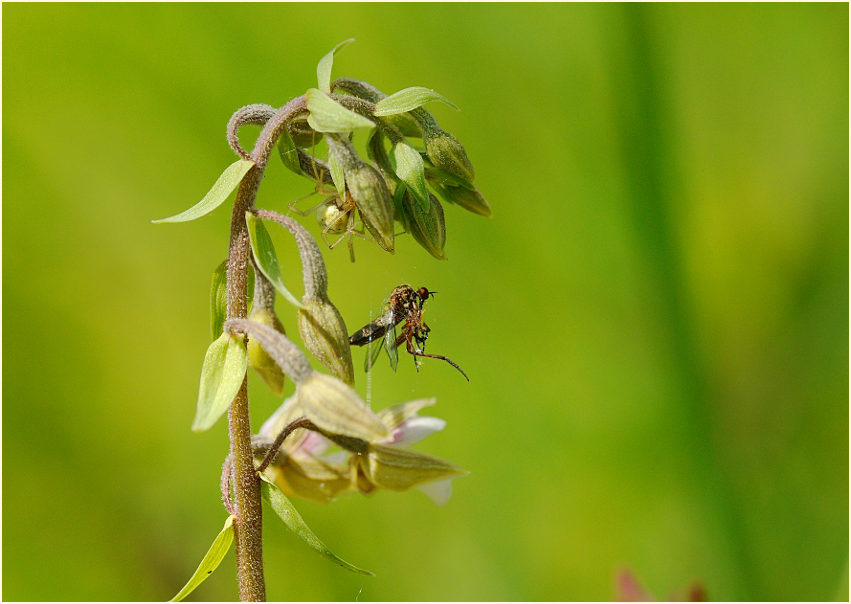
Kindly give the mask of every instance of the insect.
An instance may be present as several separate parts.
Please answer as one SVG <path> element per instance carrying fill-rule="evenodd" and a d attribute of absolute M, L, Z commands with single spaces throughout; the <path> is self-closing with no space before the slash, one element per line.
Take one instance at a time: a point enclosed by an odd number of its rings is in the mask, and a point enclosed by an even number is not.
<path fill-rule="evenodd" d="M 391 365 L 395 371 L 398 359 L 398 348 L 404 341 L 408 353 L 414 357 L 415 367 L 419 370 L 418 357 L 434 358 L 446 361 L 461 373 L 469 381 L 468 376 L 460 367 L 446 356 L 424 353 L 425 344 L 431 328 L 423 321 L 423 307 L 425 302 L 436 293 L 424 287 L 415 290 L 409 285 L 399 285 L 392 291 L 389 298 L 386 312 L 350 336 L 349 341 L 351 345 L 358 346 L 370 345 L 366 358 L 365 369 L 369 371 L 382 347 L 388 354 Z M 401 334 L 396 335 L 396 327 L 401 324 Z M 383 347 L 378 341 L 383 337 Z"/>

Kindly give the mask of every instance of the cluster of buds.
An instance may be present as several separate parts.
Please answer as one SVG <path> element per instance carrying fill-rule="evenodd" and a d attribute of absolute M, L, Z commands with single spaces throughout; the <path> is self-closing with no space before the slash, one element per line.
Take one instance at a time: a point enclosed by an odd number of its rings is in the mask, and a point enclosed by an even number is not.
<path fill-rule="evenodd" d="M 440 101 L 454 107 L 447 99 L 432 90 L 421 87 L 407 88 L 389 96 L 365 82 L 348 78 L 330 80 L 333 55 L 345 42 L 323 57 L 318 66 L 319 88 L 307 90 L 305 107 L 290 116 L 277 143 L 280 156 L 287 169 L 315 181 L 316 192 L 324 192 L 333 184 L 334 193 L 318 207 L 317 217 L 323 229 L 323 237 L 328 233 L 347 233 L 351 242 L 352 233 L 360 232 L 372 239 L 384 250 L 393 253 L 395 248 L 396 222 L 437 259 L 445 259 L 446 228 L 442 200 L 483 216 L 491 217 L 491 208 L 474 184 L 474 169 L 464 148 L 454 136 L 440 127 L 433 115 L 422 106 L 431 101 Z M 259 106 L 232 124 L 231 131 L 244 123 L 261 123 L 272 114 Z M 369 162 L 359 156 L 352 142 L 353 134 L 360 130 L 368 130 L 366 145 Z M 317 144 L 323 139 L 327 142 L 328 154 L 325 160 L 313 155 Z"/>

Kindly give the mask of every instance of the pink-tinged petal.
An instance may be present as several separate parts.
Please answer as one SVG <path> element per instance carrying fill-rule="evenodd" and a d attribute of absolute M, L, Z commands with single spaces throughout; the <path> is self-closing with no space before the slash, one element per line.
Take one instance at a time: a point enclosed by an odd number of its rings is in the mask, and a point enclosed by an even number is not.
<path fill-rule="evenodd" d="M 450 498 L 452 493 L 452 479 L 443 480 L 420 484 L 415 487 L 425 494 L 438 506 L 444 506 Z"/>
<path fill-rule="evenodd" d="M 446 421 L 438 418 L 413 416 L 402 423 L 392 430 L 390 438 L 382 441 L 382 444 L 387 444 L 395 446 L 409 446 L 422 440 L 428 436 L 441 430 L 446 426 Z"/>
<path fill-rule="evenodd" d="M 299 445 L 297 450 L 300 454 L 302 452 L 315 457 L 322 455 L 329 447 L 331 443 L 323 436 L 315 432 L 309 431 Z"/>

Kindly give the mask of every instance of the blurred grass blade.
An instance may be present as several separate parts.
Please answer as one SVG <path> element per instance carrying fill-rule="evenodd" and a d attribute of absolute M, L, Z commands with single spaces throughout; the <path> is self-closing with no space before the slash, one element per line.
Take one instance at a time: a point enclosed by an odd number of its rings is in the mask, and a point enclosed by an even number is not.
<path fill-rule="evenodd" d="M 260 270 L 276 289 L 285 299 L 298 308 L 304 308 L 303 304 L 288 290 L 283 282 L 275 249 L 267 230 L 260 219 L 250 212 L 246 212 L 246 220 L 250 238 L 250 242 L 255 261 Z"/>
<path fill-rule="evenodd" d="M 396 175 L 407 184 L 409 189 L 419 204 L 422 211 L 428 211 L 430 204 L 428 196 L 423 159 L 419 152 L 407 143 L 401 142 L 394 147 L 394 155 L 396 163 Z"/>
<path fill-rule="evenodd" d="M 442 95 L 430 89 L 423 87 L 411 87 L 399 91 L 379 101 L 375 106 L 374 116 L 386 116 L 408 112 L 425 104 L 432 101 L 439 101 L 457 110 L 460 109 Z"/>
<path fill-rule="evenodd" d="M 371 128 L 375 126 L 373 122 L 344 107 L 319 90 L 311 88 L 306 92 L 307 104 L 309 112 L 308 123 L 316 132 L 331 133 L 347 133 L 360 128 Z"/>
<path fill-rule="evenodd" d="M 197 432 L 209 429 L 227 409 L 239 390 L 247 369 L 247 352 L 243 343 L 244 335 L 234 336 L 223 332 L 208 348 L 202 369 L 196 415 L 191 429 Z"/>
<path fill-rule="evenodd" d="M 152 221 L 153 223 L 184 222 L 193 220 L 208 214 L 221 205 L 230 194 L 239 184 L 247 173 L 255 164 L 252 160 L 240 159 L 226 168 L 209 191 L 199 203 L 180 214 L 166 218 Z"/>
<path fill-rule="evenodd" d="M 321 91 L 326 93 L 330 93 L 330 82 L 334 56 L 338 50 L 355 41 L 352 37 L 340 43 L 336 46 L 327 54 L 320 59 L 317 66 L 317 74 L 318 86 Z"/>
<path fill-rule="evenodd" d="M 345 561 L 334 554 L 315 535 L 306 524 L 298 512 L 286 496 L 265 476 L 261 474 L 261 488 L 262 496 L 291 531 L 301 538 L 308 545 L 319 553 L 333 562 L 353 572 L 371 576 L 375 575 L 371 572 L 357 567 Z"/>
<path fill-rule="evenodd" d="M 170 601 L 174 602 L 181 601 L 198 587 L 218 566 L 230 548 L 233 541 L 233 524 L 234 516 L 230 515 L 226 520 L 224 526 L 205 555 L 195 572 L 186 584 Z"/>

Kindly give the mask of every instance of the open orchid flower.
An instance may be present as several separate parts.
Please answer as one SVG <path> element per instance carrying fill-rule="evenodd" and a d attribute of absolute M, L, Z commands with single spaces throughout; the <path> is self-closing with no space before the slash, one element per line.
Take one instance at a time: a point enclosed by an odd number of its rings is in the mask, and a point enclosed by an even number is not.
<path fill-rule="evenodd" d="M 345 426 L 341 426 L 341 434 L 326 431 L 322 434 L 299 428 L 294 431 L 283 444 L 268 470 L 278 485 L 285 493 L 315 501 L 326 502 L 342 493 L 357 489 L 366 494 L 380 488 L 401 491 L 414 487 L 420 488 L 438 505 L 444 505 L 451 494 L 451 479 L 467 474 L 464 470 L 447 461 L 405 448 L 446 427 L 445 421 L 437 418 L 418 416 L 418 410 L 434 404 L 435 399 L 419 399 L 387 408 L 377 414 L 388 434 L 366 441 L 354 438 L 345 433 Z M 287 400 L 262 426 L 254 442 L 259 446 L 270 442 L 291 423 L 301 417 L 312 420 L 310 410 L 306 412 L 295 395 Z M 335 444 L 340 445 L 344 451 L 327 452 Z"/>

